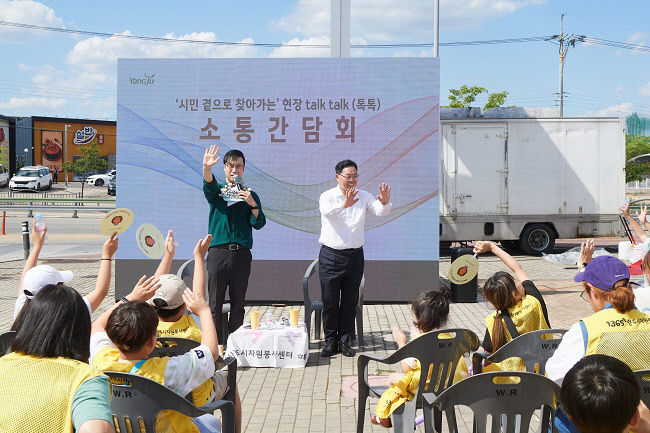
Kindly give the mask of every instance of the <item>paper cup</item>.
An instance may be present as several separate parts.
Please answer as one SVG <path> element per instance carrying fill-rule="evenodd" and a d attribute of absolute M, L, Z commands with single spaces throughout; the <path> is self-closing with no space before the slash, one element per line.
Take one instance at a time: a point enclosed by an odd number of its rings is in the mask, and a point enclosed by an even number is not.
<path fill-rule="evenodd" d="M 294 308 L 293 307 L 290 311 L 290 323 L 292 327 L 298 327 L 298 320 L 299 310 Z"/>
<path fill-rule="evenodd" d="M 261 314 L 259 311 L 252 311 L 251 314 L 251 329 L 258 329 L 259 327 L 260 320 Z"/>

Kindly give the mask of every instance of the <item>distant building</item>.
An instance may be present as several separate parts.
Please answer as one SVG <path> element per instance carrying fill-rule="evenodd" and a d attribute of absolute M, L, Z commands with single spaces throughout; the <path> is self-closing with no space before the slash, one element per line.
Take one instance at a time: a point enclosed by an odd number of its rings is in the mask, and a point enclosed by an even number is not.
<path fill-rule="evenodd" d="M 107 160 L 107 171 L 116 165 L 116 122 L 99 120 L 32 116 L 16 120 L 16 132 L 15 149 L 16 161 L 22 165 L 41 165 L 48 166 L 53 172 L 56 168 L 59 173 L 59 181 L 64 180 L 62 165 L 64 161 L 73 162 L 82 155 L 80 148 L 91 143 L 97 143 L 99 147 L 99 154 Z M 68 180 L 75 180 L 72 173 L 68 173 Z"/>
<path fill-rule="evenodd" d="M 636 112 L 626 118 L 626 127 L 627 133 L 636 136 L 650 136 L 650 118 L 644 117 L 639 117 Z"/>
<path fill-rule="evenodd" d="M 0 115 L 0 164 L 12 173 L 15 171 L 15 156 L 12 145 L 15 143 L 15 118 Z"/>

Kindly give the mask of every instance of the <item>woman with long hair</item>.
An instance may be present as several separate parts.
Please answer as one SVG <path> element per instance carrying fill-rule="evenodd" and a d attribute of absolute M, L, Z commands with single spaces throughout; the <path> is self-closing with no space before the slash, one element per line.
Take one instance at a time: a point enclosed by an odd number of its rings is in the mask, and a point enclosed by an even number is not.
<path fill-rule="evenodd" d="M 485 351 L 492 353 L 511 340 L 522 334 L 539 329 L 549 329 L 550 325 L 546 305 L 541 294 L 526 272 L 515 259 L 493 242 L 489 241 L 476 241 L 474 248 L 474 253 L 492 252 L 514 273 L 514 277 L 507 272 L 501 271 L 497 272 L 487 279 L 483 288 L 483 297 L 495 308 L 495 312 L 486 317 L 486 331 L 484 340 L 482 345 Z"/>
<path fill-rule="evenodd" d="M 102 372 L 88 365 L 90 349 L 91 318 L 85 301 L 75 290 L 63 284 L 50 285 L 42 288 L 21 310 L 15 322 L 16 335 L 12 347 L 12 353 L 0 357 L 0 431 L 27 432 L 114 432 L 110 407 L 109 380 Z"/>

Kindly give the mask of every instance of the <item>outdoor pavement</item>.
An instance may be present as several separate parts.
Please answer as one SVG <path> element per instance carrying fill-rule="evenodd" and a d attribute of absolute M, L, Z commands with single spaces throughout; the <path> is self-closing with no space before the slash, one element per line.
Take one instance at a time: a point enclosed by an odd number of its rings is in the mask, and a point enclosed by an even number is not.
<path fill-rule="evenodd" d="M 321 358 L 322 341 L 312 338 L 309 361 L 305 369 L 239 368 L 238 384 L 243 406 L 243 431 L 252 433 L 261 432 L 356 432 L 356 358 L 346 358 L 339 354 L 331 358 Z M 540 289 L 546 301 L 552 326 L 556 328 L 567 328 L 577 320 L 591 313 L 588 304 L 579 297 L 581 289 L 572 279 L 577 270 L 574 266 L 566 266 L 549 263 L 537 257 L 517 256 L 516 258 Z M 365 349 L 384 356 L 397 348 L 390 330 L 396 324 L 407 332 L 413 319 L 408 304 L 364 305 L 364 328 L 366 343 Z M 84 295 L 93 289 L 99 264 L 99 248 L 93 252 L 62 257 L 56 246 L 46 244 L 41 256 L 41 263 L 48 263 L 58 268 L 72 270 L 75 276 L 71 285 Z M 12 260 L 1 260 L 0 266 L 0 332 L 6 332 L 11 326 L 13 306 L 17 292 L 23 260 L 16 258 Z M 484 317 L 492 311 L 484 302 L 452 304 L 448 326 L 470 329 L 482 338 L 485 330 Z M 494 272 L 507 269 L 496 257 L 480 255 L 479 286 Z M 253 306 L 247 308 L 245 322 L 250 322 L 250 311 L 260 310 L 263 316 L 270 308 L 275 319 L 289 316 L 290 306 Z M 371 363 L 369 374 L 373 376 L 386 375 L 398 369 Z M 371 398 L 364 431 L 387 431 L 381 427 L 373 426 L 368 420 L 370 413 L 374 413 L 375 400 Z M 114 275 L 110 292 L 95 316 L 109 308 L 114 302 Z M 440 260 L 440 275 L 445 276 L 449 266 L 449 256 Z M 372 379 L 379 383 L 386 383 L 384 378 Z M 300 308 L 300 318 L 302 322 L 304 310 Z M 421 425 L 417 431 L 425 431 Z"/>

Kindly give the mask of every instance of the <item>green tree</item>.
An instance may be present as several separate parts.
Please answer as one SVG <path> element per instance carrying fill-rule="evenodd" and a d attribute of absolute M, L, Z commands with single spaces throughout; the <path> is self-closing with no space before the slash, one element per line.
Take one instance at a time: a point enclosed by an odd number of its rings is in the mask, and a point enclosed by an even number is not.
<path fill-rule="evenodd" d="M 99 148 L 98 143 L 94 142 L 87 145 L 80 146 L 80 151 L 83 155 L 72 163 L 66 162 L 63 163 L 63 170 L 71 172 L 82 177 L 82 187 L 81 196 L 83 199 L 84 187 L 87 177 L 92 173 L 96 171 L 101 171 L 106 169 L 107 163 L 104 159 L 99 156 Z"/>
<path fill-rule="evenodd" d="M 626 134 L 626 161 L 629 161 L 629 159 L 636 156 L 650 153 L 650 137 L 636 136 Z M 626 162 L 626 169 L 625 178 L 625 182 L 640 181 L 650 176 L 650 162 L 640 163 L 630 162 Z"/>
<path fill-rule="evenodd" d="M 485 110 L 501 106 L 505 103 L 507 96 L 510 93 L 506 91 L 489 93 L 487 89 L 483 87 L 462 85 L 459 89 L 450 89 L 448 98 L 450 102 L 449 107 L 454 108 L 463 108 L 470 107 L 473 102 L 475 101 L 477 96 L 483 93 L 488 93 L 488 103 L 482 108 Z"/>
<path fill-rule="evenodd" d="M 504 91 L 500 92 L 489 93 L 488 100 L 486 104 L 482 109 L 485 110 L 492 108 L 503 106 L 509 93 L 508 91 Z"/>

